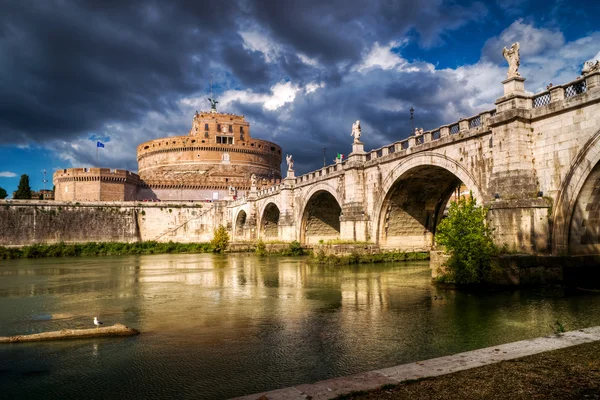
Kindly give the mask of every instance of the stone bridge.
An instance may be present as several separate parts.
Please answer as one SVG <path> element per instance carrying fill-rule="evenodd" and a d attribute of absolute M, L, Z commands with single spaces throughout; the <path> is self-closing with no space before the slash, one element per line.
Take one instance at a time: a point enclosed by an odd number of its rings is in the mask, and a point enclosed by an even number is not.
<path fill-rule="evenodd" d="M 495 232 L 495 243 L 520 252 L 549 254 L 600 254 L 600 72 L 593 72 L 577 80 L 534 95 L 525 92 L 523 78 L 517 77 L 504 81 L 504 95 L 496 101 L 494 109 L 430 131 L 418 131 L 411 137 L 368 152 L 364 152 L 362 143 L 356 143 L 347 160 L 298 177 L 291 170 L 281 184 L 259 191 L 254 188 L 243 198 L 229 203 L 226 215 L 234 240 L 297 240 L 306 245 L 332 240 L 373 242 L 383 249 L 396 249 L 404 251 L 430 250 L 435 231 L 451 196 L 462 183 L 468 188 L 479 203 L 489 207 L 488 219 Z"/>

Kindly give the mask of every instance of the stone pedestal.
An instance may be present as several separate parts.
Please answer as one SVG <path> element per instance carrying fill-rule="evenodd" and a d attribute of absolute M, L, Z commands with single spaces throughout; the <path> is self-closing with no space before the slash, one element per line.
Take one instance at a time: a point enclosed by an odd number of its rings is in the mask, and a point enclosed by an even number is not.
<path fill-rule="evenodd" d="M 364 144 L 361 142 L 354 142 L 352 146 L 352 151 L 351 155 L 354 154 L 363 154 L 365 153 L 364 148 Z"/>
<path fill-rule="evenodd" d="M 501 83 L 504 85 L 504 97 L 512 94 L 525 94 L 525 90 L 524 85 L 525 78 L 519 77 L 514 77 L 506 80 Z"/>
<path fill-rule="evenodd" d="M 295 179 L 295 171 L 292 169 L 288 169 L 287 172 L 286 179 L 285 177 L 286 181 L 288 179 Z"/>
<path fill-rule="evenodd" d="M 258 194 L 258 190 L 256 186 L 251 186 L 251 188 L 247 195 L 247 199 L 250 200 L 254 200 L 257 198 Z"/>
<path fill-rule="evenodd" d="M 587 90 L 589 91 L 593 89 L 597 89 L 600 85 L 600 72 L 595 72 L 590 74 L 586 75 L 586 82 Z"/>

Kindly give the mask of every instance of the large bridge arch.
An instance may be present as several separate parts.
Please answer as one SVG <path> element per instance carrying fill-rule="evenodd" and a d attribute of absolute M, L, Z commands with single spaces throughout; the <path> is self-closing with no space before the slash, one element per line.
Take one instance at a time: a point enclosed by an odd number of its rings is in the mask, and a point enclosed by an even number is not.
<path fill-rule="evenodd" d="M 326 183 L 322 182 L 313 186 L 303 198 L 305 199 L 301 208 L 299 234 L 300 242 L 304 244 L 316 244 L 321 240 L 326 241 L 340 238 L 341 226 L 340 220 L 342 203 L 335 188 Z"/>
<path fill-rule="evenodd" d="M 281 211 L 281 207 L 274 201 L 267 201 L 260 211 L 259 236 L 260 238 L 268 240 L 275 240 L 279 238 L 279 222 Z"/>
<path fill-rule="evenodd" d="M 589 139 L 574 159 L 568 172 L 563 179 L 554 205 L 552 239 L 554 254 L 561 254 L 567 253 L 572 254 L 600 253 L 600 133 L 600 129 Z"/>
<path fill-rule="evenodd" d="M 380 195 L 375 203 L 373 220 L 375 227 L 374 236 L 378 245 L 382 248 L 396 248 L 406 251 L 419 251 L 430 250 L 437 225 L 441 219 L 445 207 L 452 194 L 462 182 L 473 194 L 478 203 L 482 204 L 484 199 L 480 184 L 461 164 L 446 156 L 433 153 L 421 153 L 409 157 L 395 167 L 382 183 Z"/>

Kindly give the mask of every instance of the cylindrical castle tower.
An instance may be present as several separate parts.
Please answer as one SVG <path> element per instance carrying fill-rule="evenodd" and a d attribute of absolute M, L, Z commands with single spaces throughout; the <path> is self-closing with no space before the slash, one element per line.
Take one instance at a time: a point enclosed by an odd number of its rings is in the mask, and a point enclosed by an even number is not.
<path fill-rule="evenodd" d="M 152 140 L 140 144 L 137 149 L 138 173 L 140 177 L 140 186 L 138 190 L 138 199 L 187 200 L 225 199 L 237 192 L 244 192 L 250 189 L 252 175 L 256 175 L 259 184 L 268 184 L 281 178 L 280 166 L 282 158 L 281 148 L 273 142 L 251 138 L 249 123 L 241 116 L 230 114 L 218 113 L 214 107 L 210 112 L 196 112 L 190 132 L 187 136 L 177 136 Z"/>

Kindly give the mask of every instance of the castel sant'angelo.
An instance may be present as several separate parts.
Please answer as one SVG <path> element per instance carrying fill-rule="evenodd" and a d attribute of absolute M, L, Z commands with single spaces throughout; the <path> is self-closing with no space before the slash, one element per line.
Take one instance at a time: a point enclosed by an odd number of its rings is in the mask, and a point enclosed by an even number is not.
<path fill-rule="evenodd" d="M 211 110 L 207 112 L 195 112 L 192 127 L 187 136 L 176 136 L 151 140 L 140 144 L 137 148 L 138 174 L 124 170 L 104 168 L 74 168 L 59 170 L 53 176 L 56 200 L 69 201 L 188 200 L 220 200 L 231 199 L 249 190 L 253 181 L 258 187 L 272 184 L 281 178 L 280 166 L 282 158 L 281 148 L 275 143 L 253 138 L 250 131 L 250 125 L 243 116 L 216 112 L 216 101 L 211 100 Z"/>

